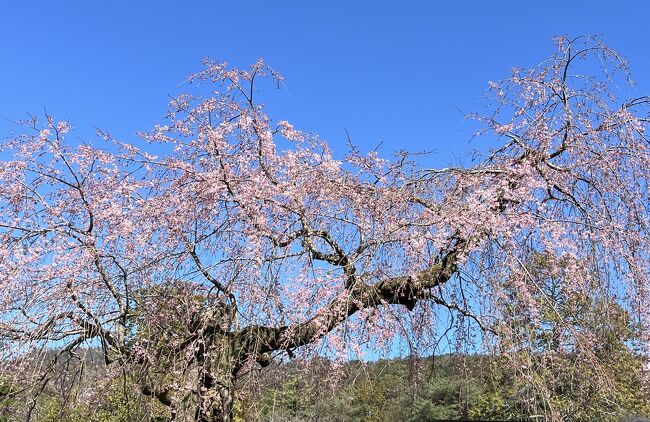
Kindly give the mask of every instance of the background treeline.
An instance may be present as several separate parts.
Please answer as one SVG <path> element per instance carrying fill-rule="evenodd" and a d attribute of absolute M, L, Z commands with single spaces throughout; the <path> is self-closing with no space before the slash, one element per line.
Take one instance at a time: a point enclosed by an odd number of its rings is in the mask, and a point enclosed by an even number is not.
<path fill-rule="evenodd" d="M 608 369 L 609 388 L 598 388 L 589 381 L 601 376 L 567 357 L 562 374 L 536 368 L 537 374 L 532 382 L 511 369 L 504 359 L 485 356 L 444 355 L 434 358 L 385 360 L 369 363 L 354 362 L 344 366 L 342 382 L 335 388 L 329 388 L 324 373 L 321 378 L 314 367 L 324 365 L 313 363 L 311 372 L 304 369 L 287 367 L 259 393 L 239 402 L 238 411 L 241 420 L 287 421 L 374 421 L 378 422 L 399 421 L 424 422 L 442 419 L 529 420 L 543 421 L 558 418 L 569 421 L 619 421 L 623 418 L 635 415 L 650 415 L 650 404 L 643 380 L 637 373 L 640 359 L 632 354 L 611 355 L 611 365 Z"/>
<path fill-rule="evenodd" d="M 351 362 L 335 369 L 338 374 L 334 381 L 332 363 L 324 359 L 281 364 L 266 372 L 258 385 L 240 385 L 240 395 L 236 407 L 236 421 L 271 421 L 280 422 L 317 421 L 321 422 L 390 421 L 420 422 L 464 418 L 494 420 L 550 420 L 555 412 L 568 421 L 618 421 L 630 415 L 650 415 L 650 404 L 643 381 L 636 371 L 642 360 L 634 354 L 626 352 L 611 355 L 608 371 L 610 388 L 598 388 L 590 382 L 603 374 L 594 374 L 567 356 L 563 373 L 542 370 L 538 361 L 535 380 L 524 379 L 505 362 L 504 358 L 479 355 L 448 355 L 418 359 L 399 359 L 370 362 Z M 167 410 L 139 393 L 130 377 L 126 375 L 115 380 L 92 396 L 80 390 L 66 403 L 59 391 L 46 390 L 33 405 L 10 398 L 12 386 L 5 383 L 0 389 L 0 395 L 4 396 L 0 421 L 22 420 L 28 408 L 33 407 L 31 419 L 44 422 L 113 422 L 170 420 Z M 94 360 L 89 366 L 89 371 L 96 371 L 91 365 L 102 365 Z M 181 420 L 192 417 L 186 414 Z"/>

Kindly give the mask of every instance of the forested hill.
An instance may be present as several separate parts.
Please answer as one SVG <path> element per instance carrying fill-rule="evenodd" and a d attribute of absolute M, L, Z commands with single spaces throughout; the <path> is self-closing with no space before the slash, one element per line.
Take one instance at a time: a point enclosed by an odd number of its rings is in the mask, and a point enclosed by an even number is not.
<path fill-rule="evenodd" d="M 499 421 L 504 420 L 544 421 L 551 412 L 559 412 L 572 421 L 619 421 L 631 415 L 650 415 L 650 405 L 645 397 L 642 382 L 635 374 L 634 367 L 640 361 L 633 354 L 612 355 L 609 367 L 611 380 L 610 389 L 599 389 L 593 382 L 597 377 L 568 356 L 561 365 L 543 368 L 541 362 L 534 363 L 534 378 L 526 378 L 525 372 L 508 369 L 506 357 L 447 355 L 415 359 L 399 359 L 364 362 L 355 361 L 338 366 L 326 359 L 271 364 L 253 384 L 243 378 L 239 397 L 235 405 L 236 421 L 297 422 L 301 421 L 336 422 L 389 422 L 394 421 L 417 422 L 466 419 Z M 135 377 L 127 375 L 119 382 L 97 389 L 93 379 L 100 379 L 105 368 L 95 351 L 86 352 L 86 380 L 76 393 L 77 399 L 70 398 L 73 408 L 62 406 L 55 391 L 44 391 L 33 410 L 33 420 L 47 422 L 96 422 L 163 421 L 167 418 L 163 408 L 151 404 L 135 387 Z M 0 421 L 11 422 L 26 404 L 12 400 L 10 392 L 14 387 L 5 384 L 0 389 L 5 398 L 1 402 Z"/>
<path fill-rule="evenodd" d="M 528 380 L 525 373 L 508 369 L 506 359 L 482 356 L 445 355 L 418 359 L 400 359 L 371 362 L 351 362 L 340 369 L 341 379 L 337 387 L 330 386 L 324 377 L 332 363 L 325 361 L 313 361 L 306 366 L 292 364 L 277 370 L 274 376 L 266 378 L 262 395 L 253 395 L 239 404 L 238 409 L 241 420 L 257 420 L 253 415 L 261 415 L 263 421 L 320 421 L 324 422 L 353 421 L 397 421 L 426 422 L 469 419 L 492 421 L 511 420 L 540 421 L 547 420 L 551 412 L 561 413 L 570 421 L 618 421 L 631 416 L 650 415 L 650 404 L 643 392 L 642 381 L 635 376 L 633 368 L 636 358 L 632 355 L 612 356 L 610 389 L 600 389 L 590 383 L 590 378 L 595 376 L 569 357 L 562 367 L 547 368 Z M 538 365 L 530 370 L 538 371 L 542 368 Z"/>

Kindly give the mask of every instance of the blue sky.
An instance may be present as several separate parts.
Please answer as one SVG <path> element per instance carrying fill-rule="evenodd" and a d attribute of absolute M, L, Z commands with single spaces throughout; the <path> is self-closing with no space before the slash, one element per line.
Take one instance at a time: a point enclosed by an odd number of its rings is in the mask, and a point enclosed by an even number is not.
<path fill-rule="evenodd" d="M 505 77 L 513 66 L 533 66 L 553 52 L 552 35 L 601 34 L 606 42 L 629 58 L 640 94 L 650 93 L 650 60 L 647 30 L 650 2 L 629 1 L 615 7 L 612 1 L 476 1 L 454 2 L 414 1 L 138 1 L 20 1 L 3 2 L 0 12 L 0 116 L 17 119 L 46 110 L 60 119 L 70 119 L 79 135 L 92 142 L 92 125 L 106 129 L 124 141 L 132 140 L 135 132 L 160 122 L 169 96 L 182 91 L 185 76 L 200 69 L 200 59 L 207 56 L 244 67 L 261 57 L 287 78 L 285 87 L 267 98 L 274 119 L 285 119 L 330 141 L 336 152 L 343 153 L 346 128 L 356 144 L 369 149 L 381 142 L 386 153 L 396 149 L 437 150 L 436 163 L 453 162 L 470 147 L 471 125 L 463 122 L 463 112 L 480 111 L 486 104 L 481 98 L 489 81 Z M 3 138 L 7 134 L 7 124 L 0 124 Z"/>

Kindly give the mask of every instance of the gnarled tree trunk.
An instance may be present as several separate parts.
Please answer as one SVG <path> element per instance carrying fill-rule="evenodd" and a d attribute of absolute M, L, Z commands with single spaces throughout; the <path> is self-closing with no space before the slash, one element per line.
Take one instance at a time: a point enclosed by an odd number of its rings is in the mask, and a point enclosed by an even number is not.
<path fill-rule="evenodd" d="M 232 385 L 216 385 L 202 394 L 197 412 L 197 416 L 196 420 L 199 422 L 231 422 L 233 419 L 233 405 L 234 401 Z"/>

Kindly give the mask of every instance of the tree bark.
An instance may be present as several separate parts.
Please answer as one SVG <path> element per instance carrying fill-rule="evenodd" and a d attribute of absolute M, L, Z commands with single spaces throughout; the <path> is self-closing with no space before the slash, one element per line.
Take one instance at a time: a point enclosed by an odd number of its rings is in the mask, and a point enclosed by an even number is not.
<path fill-rule="evenodd" d="M 231 336 L 222 336 L 212 346 L 212 350 L 207 352 L 201 351 L 198 361 L 200 362 L 202 369 L 200 380 L 199 403 L 196 420 L 200 422 L 231 422 L 233 418 L 233 406 L 234 402 L 233 395 L 236 376 L 241 365 L 238 357 L 233 355 L 232 340 Z"/>
<path fill-rule="evenodd" d="M 197 422 L 229 422 L 233 421 L 233 406 L 234 402 L 231 385 L 227 386 L 217 386 L 205 392 L 201 397 L 199 407 L 197 411 Z"/>

